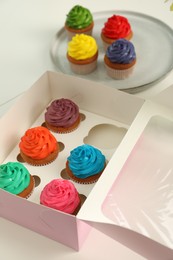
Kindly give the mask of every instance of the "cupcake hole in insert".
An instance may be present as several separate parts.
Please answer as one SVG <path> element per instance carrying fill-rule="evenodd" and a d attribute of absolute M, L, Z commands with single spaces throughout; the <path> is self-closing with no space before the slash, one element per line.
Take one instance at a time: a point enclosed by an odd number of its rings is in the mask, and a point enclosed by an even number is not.
<path fill-rule="evenodd" d="M 41 182 L 41 180 L 39 176 L 35 175 L 31 176 L 34 178 L 35 183 L 35 187 L 38 187 Z"/>
<path fill-rule="evenodd" d="M 23 163 L 25 162 L 21 155 L 19 153 L 16 158 L 18 162 Z"/>
<path fill-rule="evenodd" d="M 117 148 L 120 143 L 125 135 L 127 131 L 127 129 L 122 127 L 114 126 L 116 125 L 106 124 L 99 124 L 90 129 L 90 130 L 87 136 L 83 140 L 85 144 L 89 144 L 103 149 L 110 149 Z"/>
<path fill-rule="evenodd" d="M 60 175 L 62 179 L 69 180 L 70 179 L 67 173 L 65 168 L 61 171 Z"/>
<path fill-rule="evenodd" d="M 64 143 L 60 142 L 58 142 L 59 146 L 60 152 L 63 151 L 65 147 Z"/>
<path fill-rule="evenodd" d="M 85 120 L 86 118 L 85 114 L 81 113 L 80 114 L 80 118 L 81 122 Z"/>

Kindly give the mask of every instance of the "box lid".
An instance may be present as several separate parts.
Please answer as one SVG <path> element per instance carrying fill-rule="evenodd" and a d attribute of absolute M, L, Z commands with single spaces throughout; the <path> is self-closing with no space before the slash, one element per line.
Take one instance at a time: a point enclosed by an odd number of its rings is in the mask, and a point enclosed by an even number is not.
<path fill-rule="evenodd" d="M 173 199 L 172 185 L 173 177 L 172 171 L 173 165 L 172 161 L 173 155 L 172 151 L 173 135 L 173 106 L 171 102 L 171 98 L 173 91 L 173 86 L 170 87 L 151 99 L 146 101 L 132 124 L 123 140 L 111 159 L 107 167 L 83 206 L 77 217 L 91 223 L 95 227 L 106 234 L 128 246 L 148 259 L 152 259 L 153 255 L 157 259 L 173 259 L 173 232 L 172 228 L 173 222 L 172 218 L 173 210 L 171 206 Z M 145 248 L 141 245 L 145 244 Z"/>

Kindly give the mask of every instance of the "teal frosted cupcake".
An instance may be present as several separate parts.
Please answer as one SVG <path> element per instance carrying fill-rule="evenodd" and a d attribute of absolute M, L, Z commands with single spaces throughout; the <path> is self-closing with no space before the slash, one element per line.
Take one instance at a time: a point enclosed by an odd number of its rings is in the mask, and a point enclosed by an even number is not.
<path fill-rule="evenodd" d="M 84 184 L 88 184 L 96 182 L 101 175 L 106 165 L 106 159 L 105 157 L 100 150 L 90 145 L 85 144 L 80 146 L 79 146 L 74 149 L 70 152 L 70 156 L 67 158 L 66 167 L 66 173 L 68 174 L 69 178 L 78 183 Z"/>
<path fill-rule="evenodd" d="M 26 167 L 22 164 L 17 162 L 8 162 L 8 163 L 0 165 L 0 188 L 15 195 L 19 196 L 23 198 L 28 198 L 31 194 L 34 188 L 35 184 L 34 178 L 30 174 Z"/>
<path fill-rule="evenodd" d="M 89 9 L 86 8 L 80 5 L 75 5 L 69 12 L 67 15 L 65 23 L 65 29 L 67 33 L 69 41 L 70 40 L 71 40 L 74 35 L 79 34 L 83 33 L 88 35 L 92 35 L 92 32 L 94 24 L 93 17 Z"/>

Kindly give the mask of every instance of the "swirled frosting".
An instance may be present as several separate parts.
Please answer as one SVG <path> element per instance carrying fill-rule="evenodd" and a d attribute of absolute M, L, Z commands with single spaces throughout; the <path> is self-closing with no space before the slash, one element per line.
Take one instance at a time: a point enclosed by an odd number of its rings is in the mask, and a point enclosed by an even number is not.
<path fill-rule="evenodd" d="M 68 26 L 74 29 L 82 29 L 88 27 L 93 21 L 93 17 L 91 13 L 88 9 L 83 7 L 79 5 L 75 5 L 69 12 L 67 15 L 66 22 L 67 26 Z"/>
<path fill-rule="evenodd" d="M 41 159 L 45 158 L 57 149 L 57 141 L 56 139 L 50 132 L 47 128 L 40 126 L 38 127 L 31 128 L 26 131 L 19 144 L 19 146 L 23 153 L 28 156 L 34 159 Z"/>
<path fill-rule="evenodd" d="M 127 19 L 127 18 L 124 17 L 119 15 L 114 15 L 110 17 L 104 25 L 103 30 L 102 28 L 102 33 L 108 38 L 115 39 L 124 38 L 130 34 L 131 32 L 131 27 Z"/>
<path fill-rule="evenodd" d="M 76 177 L 81 178 L 81 179 L 89 177 L 99 173 L 104 169 L 105 163 L 105 157 L 101 152 L 101 151 L 94 147 L 90 145 L 85 144 L 80 146 L 79 146 L 70 152 L 70 156 L 67 158 L 68 164 L 68 165 L 70 169 Z"/>
<path fill-rule="evenodd" d="M 46 113 L 45 114 L 45 119 L 50 125 L 60 127 L 68 127 L 74 124 L 78 118 L 79 116 L 79 108 L 75 103 L 68 99 L 62 98 L 60 99 L 54 100 L 47 109 Z"/>
<path fill-rule="evenodd" d="M 93 57 L 97 52 L 98 51 L 98 47 L 96 42 L 94 38 L 91 36 L 83 34 L 76 34 L 68 44 L 68 47 L 67 51 L 69 56 L 77 60 L 85 60 L 85 59 Z"/>
<path fill-rule="evenodd" d="M 124 39 L 120 39 L 114 42 L 107 48 L 106 55 L 108 58 L 112 63 L 125 64 L 131 63 L 135 58 L 136 60 L 136 55 L 134 45 L 129 41 Z"/>
<path fill-rule="evenodd" d="M 79 205 L 80 201 L 78 193 L 73 183 L 67 180 L 58 179 L 54 179 L 45 186 L 42 191 L 40 197 L 40 203 L 44 205 L 70 214 L 74 212 L 78 205 Z"/>
<path fill-rule="evenodd" d="M 20 163 L 16 162 L 8 162 L 8 163 L 0 165 L 0 188 L 5 190 L 13 194 L 18 194 L 22 192 L 25 188 L 27 188 L 30 182 L 30 176 L 29 172 L 26 168 L 25 166 Z"/>

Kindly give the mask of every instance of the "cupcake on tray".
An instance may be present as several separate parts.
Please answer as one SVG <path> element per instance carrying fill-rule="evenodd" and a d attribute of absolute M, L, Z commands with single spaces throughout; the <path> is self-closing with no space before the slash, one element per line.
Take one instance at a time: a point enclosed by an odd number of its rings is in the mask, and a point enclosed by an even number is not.
<path fill-rule="evenodd" d="M 32 176 L 24 165 L 18 162 L 10 162 L 0 165 L 0 188 L 6 191 L 23 198 L 29 198 L 35 186 L 35 182 L 33 176 Z"/>
<path fill-rule="evenodd" d="M 80 5 L 75 5 L 69 12 L 67 15 L 65 23 L 65 29 L 67 33 L 69 41 L 75 34 L 79 34 L 83 33 L 88 35 L 92 35 L 93 25 L 94 27 L 93 17 L 89 9 L 86 8 Z"/>
<path fill-rule="evenodd" d="M 72 100 L 65 98 L 62 98 L 52 101 L 51 104 L 47 107 L 47 111 L 45 113 L 45 124 L 47 128 L 54 132 L 61 133 L 66 133 L 70 132 L 74 130 L 79 126 L 80 122 L 80 118 L 79 107 Z"/>
<path fill-rule="evenodd" d="M 98 51 L 98 47 L 95 39 L 91 36 L 84 34 L 76 34 L 68 44 L 67 54 L 67 58 L 69 62 L 72 71 L 77 74 L 85 75 L 90 73 L 94 71 L 97 67 Z"/>
<path fill-rule="evenodd" d="M 81 202 L 79 194 L 74 185 L 71 181 L 67 180 L 57 179 L 55 179 L 51 181 L 42 189 L 40 196 L 40 204 L 69 214 L 76 215 L 78 212 L 81 206 Z"/>
<path fill-rule="evenodd" d="M 96 182 L 101 175 L 106 165 L 106 161 L 105 157 L 100 150 L 90 145 L 85 144 L 80 146 L 79 146 L 74 149 L 70 152 L 70 156 L 67 158 L 66 167 L 66 172 L 69 178 L 74 181 L 78 183 L 84 184 L 88 184 Z"/>
<path fill-rule="evenodd" d="M 39 166 L 48 164 L 55 160 L 57 158 L 59 151 L 59 147 L 58 143 L 56 139 L 47 128 L 40 126 L 36 127 L 34 127 L 27 130 L 21 138 L 19 145 L 20 151 L 20 155 L 25 162 L 32 165 Z"/>
<path fill-rule="evenodd" d="M 135 48 L 132 42 L 129 41 L 124 39 L 119 39 L 111 44 L 107 49 L 106 53 L 104 57 L 104 62 L 106 69 L 107 74 L 112 78 L 115 79 L 122 80 L 128 78 L 133 72 L 134 67 L 136 62 L 136 55 Z"/>
<path fill-rule="evenodd" d="M 108 49 L 106 48 L 115 41 L 121 38 L 123 38 L 129 40 L 132 38 L 133 34 L 130 23 L 126 17 L 119 15 L 112 15 L 112 16 L 108 18 L 104 25 L 104 26 L 101 31 L 101 38 L 103 43 L 104 49 L 104 50 Z"/>

